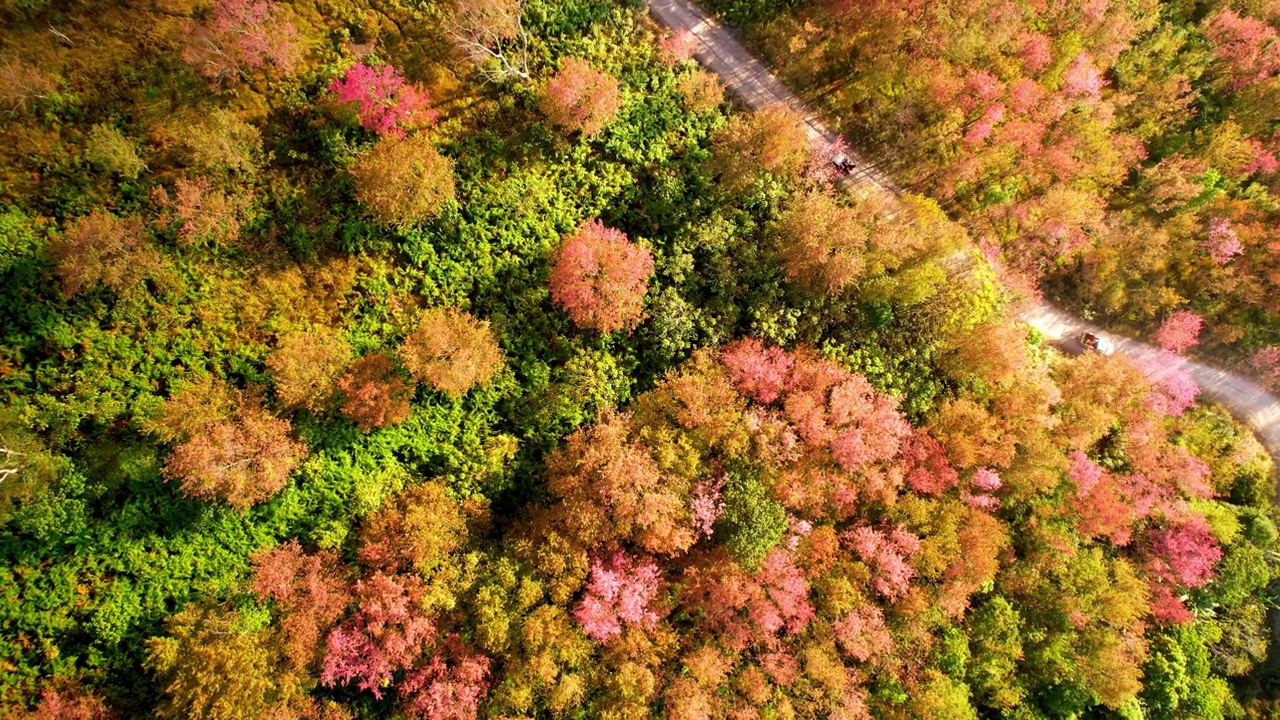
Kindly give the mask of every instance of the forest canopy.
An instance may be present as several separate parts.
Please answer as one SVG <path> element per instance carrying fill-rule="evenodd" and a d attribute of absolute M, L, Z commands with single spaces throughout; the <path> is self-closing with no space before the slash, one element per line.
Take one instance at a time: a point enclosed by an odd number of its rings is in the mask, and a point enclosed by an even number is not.
<path fill-rule="evenodd" d="M 1061 353 L 1017 318 L 1017 239 L 995 263 L 984 223 L 996 165 L 966 165 L 952 145 L 986 149 L 1012 111 L 1015 79 L 894 45 L 879 71 L 909 60 L 958 97 L 991 86 L 966 141 L 939 134 L 934 184 L 891 201 L 849 191 L 783 107 L 743 110 L 640 5 L 593 0 L 454 0 L 450 3 L 239 0 L 83 4 L 12 0 L 0 9 L 0 409 L 0 716 L 7 719 L 704 718 L 1268 718 L 1280 710 L 1271 624 L 1280 572 L 1274 465 L 1252 434 L 1199 396 L 1179 354 L 1245 320 L 1179 301 L 1146 316 L 1166 353 L 1150 361 Z M 1037 229 L 1041 250 L 1076 238 L 1077 210 L 1110 229 L 1122 215 L 1098 198 L 1139 182 L 1102 127 L 1126 117 L 1113 93 L 1131 38 L 1162 38 L 1152 8 L 1102 3 L 1071 46 L 1046 20 L 1013 71 L 1036 67 L 1024 112 L 1054 112 L 1046 87 L 1072 104 L 1052 121 L 1096 158 L 1084 181 L 1008 187 L 1005 222 Z M 1268 169 L 1259 165 L 1248 184 L 1220 168 L 1214 196 L 1169 206 L 1170 227 L 1216 233 L 1202 259 L 1219 270 L 1260 253 Z M 1275 77 L 1261 9 L 1202 12 L 1203 74 L 1220 92 L 1262 92 Z M 885 28 L 930 30 L 920 3 L 723 8 L 728 16 L 819 37 L 833 23 L 868 23 L 848 41 L 890 43 Z M 1187 120 L 1150 103 L 1144 143 Z M 914 133 L 931 128 L 908 85 L 897 104 Z M 967 47 L 906 33 L 919 46 L 988 57 L 975 35 Z M 1259 344 L 1271 333 L 1265 313 L 1240 336 Z M 1197 138 L 1178 162 L 1211 164 Z M 1236 146 L 1249 148 L 1259 126 L 1240 124 Z M 814 61 L 812 46 L 796 42 L 795 63 Z"/>

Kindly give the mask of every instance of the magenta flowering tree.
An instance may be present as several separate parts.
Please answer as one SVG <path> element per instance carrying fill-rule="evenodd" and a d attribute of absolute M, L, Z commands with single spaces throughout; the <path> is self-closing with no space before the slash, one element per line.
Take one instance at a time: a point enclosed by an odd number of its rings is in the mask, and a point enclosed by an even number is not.
<path fill-rule="evenodd" d="M 650 607 L 657 595 L 661 572 L 653 562 L 636 560 L 620 550 L 611 557 L 607 565 L 593 558 L 587 592 L 574 614 L 586 634 L 594 639 L 604 642 L 621 633 L 624 624 L 651 628 L 660 618 Z"/>
<path fill-rule="evenodd" d="M 1199 386 L 1191 375 L 1184 359 L 1170 352 L 1165 352 L 1153 358 L 1141 360 L 1137 364 L 1153 387 L 1144 402 L 1146 408 L 1160 415 L 1179 417 L 1188 409 L 1193 406 L 1200 391 Z"/>
<path fill-rule="evenodd" d="M 1157 344 L 1165 350 L 1176 353 L 1180 353 L 1199 343 L 1199 334 L 1203 326 L 1203 318 L 1199 315 L 1190 311 L 1181 310 L 1171 313 L 1154 335 Z"/>
<path fill-rule="evenodd" d="M 416 85 L 408 82 L 390 65 L 370 67 L 358 62 L 329 84 L 328 91 L 342 104 L 356 104 L 360 125 L 381 135 L 404 136 L 405 131 L 432 124 L 439 114 L 429 108 L 430 98 L 427 92 Z"/>
<path fill-rule="evenodd" d="M 1195 588 L 1204 586 L 1216 575 L 1215 568 L 1224 553 L 1203 516 L 1193 515 L 1169 526 L 1151 531 L 1147 537 L 1145 569 L 1150 589 L 1152 614 L 1159 623 L 1187 623 L 1193 618 L 1176 591 L 1183 588 Z"/>
<path fill-rule="evenodd" d="M 1089 495 L 1104 477 L 1106 470 L 1097 464 L 1084 453 L 1078 450 L 1073 450 L 1067 454 L 1070 462 L 1068 470 L 1068 476 L 1077 486 L 1077 494 L 1082 497 Z"/>

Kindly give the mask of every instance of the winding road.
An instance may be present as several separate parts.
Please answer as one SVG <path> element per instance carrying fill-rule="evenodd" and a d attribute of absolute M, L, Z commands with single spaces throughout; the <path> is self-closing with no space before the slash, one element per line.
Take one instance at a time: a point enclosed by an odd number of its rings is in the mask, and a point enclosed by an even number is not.
<path fill-rule="evenodd" d="M 696 59 L 720 77 L 728 89 L 750 110 L 781 102 L 803 115 L 807 132 L 812 142 L 830 142 L 838 137 L 822 124 L 813 111 L 775 76 L 728 31 L 693 3 L 686 0 L 649 0 L 649 12 L 656 21 L 674 31 L 686 31 L 694 38 Z M 1202 394 L 1224 406 L 1239 420 L 1250 426 L 1272 457 L 1280 465 L 1280 399 L 1250 379 L 1188 359 L 1185 366 L 1201 388 Z M 1024 321 L 1067 350 L 1080 350 L 1076 339 L 1082 332 L 1091 332 L 1112 339 L 1118 352 L 1140 361 L 1158 357 L 1161 351 L 1138 340 L 1109 333 L 1042 300 L 1022 313 Z M 888 175 L 853 150 L 848 155 L 857 168 L 847 176 L 846 183 L 858 191 L 898 197 L 902 191 Z"/>

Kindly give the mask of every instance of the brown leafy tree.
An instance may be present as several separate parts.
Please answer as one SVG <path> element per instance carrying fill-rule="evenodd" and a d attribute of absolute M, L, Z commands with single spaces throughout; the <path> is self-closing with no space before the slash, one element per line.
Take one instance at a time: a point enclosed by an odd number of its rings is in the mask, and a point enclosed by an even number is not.
<path fill-rule="evenodd" d="M 417 329 L 407 336 L 398 354 L 401 360 L 416 380 L 426 382 L 436 389 L 456 398 L 478 385 L 486 383 L 496 374 L 502 363 L 501 350 L 487 321 L 480 321 L 467 313 L 453 308 L 438 308 L 427 311 L 421 318 Z"/>
<path fill-rule="evenodd" d="M 571 131 L 580 131 L 588 137 L 599 133 L 616 115 L 621 105 L 621 96 L 617 80 L 608 73 L 592 68 L 587 61 L 579 58 L 569 58 L 564 61 L 560 70 L 546 83 L 541 101 L 541 108 L 553 124 Z"/>
<path fill-rule="evenodd" d="M 353 363 L 338 385 L 342 401 L 341 411 L 365 432 L 401 422 L 409 417 L 413 385 L 403 377 L 393 358 L 385 354 L 375 353 L 363 357 Z"/>
<path fill-rule="evenodd" d="M 809 159 L 808 140 L 802 126 L 804 120 L 798 113 L 781 104 L 765 106 L 755 112 L 733 116 L 727 124 L 712 135 L 712 153 L 709 170 L 720 178 L 726 189 L 732 192 L 746 189 L 763 173 L 769 173 L 785 178 L 798 178 Z"/>
<path fill-rule="evenodd" d="M 357 199 L 370 210 L 377 219 L 387 224 L 408 226 L 428 220 L 438 215 L 446 204 L 454 200 L 455 192 L 452 160 L 440 154 L 435 148 L 429 136 L 419 133 L 405 138 L 387 137 L 357 159 L 349 169 L 355 183 Z"/>
<path fill-rule="evenodd" d="M 274 381 L 277 398 L 284 407 L 303 407 L 316 412 L 327 410 L 331 403 L 338 377 L 351 360 L 351 348 L 330 329 L 321 328 L 313 331 L 293 331 L 281 337 L 278 347 L 267 357 L 266 363 Z"/>
<path fill-rule="evenodd" d="M 73 296 L 100 283 L 115 291 L 123 291 L 151 274 L 160 264 L 160 255 L 147 244 L 140 218 L 118 218 L 102 210 L 95 210 L 90 214 L 73 220 L 63 233 L 51 242 L 50 251 L 65 295 Z"/>

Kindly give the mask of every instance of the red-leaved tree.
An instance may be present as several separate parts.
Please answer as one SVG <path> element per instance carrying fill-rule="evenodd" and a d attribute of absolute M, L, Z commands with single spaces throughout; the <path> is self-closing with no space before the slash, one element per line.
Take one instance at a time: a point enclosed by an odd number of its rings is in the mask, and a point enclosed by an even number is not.
<path fill-rule="evenodd" d="M 338 390 L 342 399 L 341 410 L 352 422 L 365 431 L 398 423 L 408 418 L 410 413 L 410 401 L 415 387 L 402 376 L 394 360 L 388 355 L 377 353 L 365 356 L 354 362 L 338 384 Z"/>
<path fill-rule="evenodd" d="M 549 281 L 553 301 L 565 310 L 576 325 L 606 333 L 635 327 L 643 316 L 643 301 L 654 266 L 652 255 L 647 249 L 628 240 L 622 232 L 605 226 L 598 219 L 582 224 L 574 234 L 566 236 L 557 254 Z"/>

